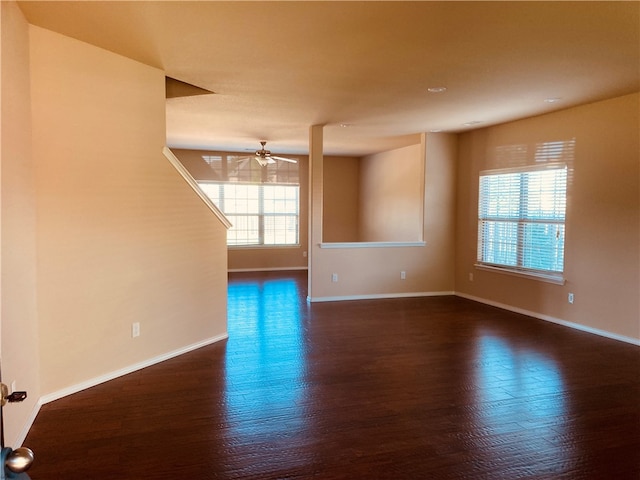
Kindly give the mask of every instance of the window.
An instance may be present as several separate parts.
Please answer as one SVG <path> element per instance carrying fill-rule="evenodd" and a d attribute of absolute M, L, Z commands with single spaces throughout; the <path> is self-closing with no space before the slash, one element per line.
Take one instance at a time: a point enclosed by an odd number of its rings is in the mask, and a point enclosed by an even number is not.
<path fill-rule="evenodd" d="M 298 164 L 279 162 L 262 167 L 253 160 L 233 155 L 208 155 L 203 158 L 221 180 L 200 181 L 199 186 L 203 191 L 227 217 L 233 226 L 228 230 L 226 243 L 230 246 L 257 245 L 274 246 L 299 245 L 299 203 L 300 189 L 298 177 Z"/>
<path fill-rule="evenodd" d="M 533 167 L 481 172 L 479 188 L 478 246 L 477 260 L 479 265 L 499 268 L 509 271 L 515 271 L 561 281 L 564 264 L 565 224 L 567 169 L 565 165 L 547 165 L 543 167 Z"/>

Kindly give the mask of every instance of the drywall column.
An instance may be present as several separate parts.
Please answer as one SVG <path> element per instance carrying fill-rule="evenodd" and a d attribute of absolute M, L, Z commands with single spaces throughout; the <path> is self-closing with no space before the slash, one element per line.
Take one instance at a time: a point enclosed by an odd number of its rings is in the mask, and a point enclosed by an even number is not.
<path fill-rule="evenodd" d="M 323 125 L 315 125 L 310 127 L 309 136 L 309 142 L 310 146 L 309 151 L 309 199 L 310 203 L 309 208 L 309 243 L 308 254 L 309 258 L 308 269 L 308 298 L 313 298 L 314 284 L 314 260 L 318 258 L 320 248 L 319 246 L 322 241 L 322 224 L 323 214 L 322 210 L 323 200 Z"/>
<path fill-rule="evenodd" d="M 313 172 L 312 207 L 311 263 L 309 297 L 310 302 L 402 296 L 444 295 L 453 293 L 455 202 L 454 180 L 455 170 L 455 136 L 448 134 L 428 134 L 423 140 L 427 144 L 416 153 L 426 152 L 428 157 L 425 169 L 426 190 L 424 200 L 424 222 L 423 241 L 409 242 L 376 242 L 343 244 L 322 243 L 321 207 L 324 190 L 322 172 L 318 159 L 322 159 L 321 153 L 316 152 L 311 166 Z"/>

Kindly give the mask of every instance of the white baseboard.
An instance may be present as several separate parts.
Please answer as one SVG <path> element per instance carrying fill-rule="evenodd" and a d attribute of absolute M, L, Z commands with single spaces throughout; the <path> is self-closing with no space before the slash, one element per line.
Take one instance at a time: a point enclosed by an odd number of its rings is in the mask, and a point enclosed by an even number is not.
<path fill-rule="evenodd" d="M 128 366 L 65 388 L 45 395 L 41 396 L 32 411 L 22 431 L 14 443 L 18 446 L 22 445 L 37 416 L 42 405 L 81 391 L 103 383 L 164 361 L 228 338 L 228 333 L 226 333 L 217 336 L 208 338 L 204 340 Z"/>
<path fill-rule="evenodd" d="M 444 291 L 442 292 L 420 292 L 398 293 L 374 294 L 343 296 L 317 297 L 307 297 L 307 302 L 313 303 L 320 302 L 347 301 L 356 300 L 381 299 L 400 298 L 418 297 L 441 296 L 449 296 L 454 295 L 454 291 Z"/>
<path fill-rule="evenodd" d="M 525 315 L 574 329 L 593 334 L 635 345 L 640 347 L 640 339 L 620 335 L 603 330 L 590 327 L 558 318 L 512 306 L 459 292 L 455 292 L 455 295 L 460 297 L 513 312 Z"/>
<path fill-rule="evenodd" d="M 308 266 L 302 266 L 298 267 L 284 267 L 262 268 L 258 268 L 236 269 L 228 269 L 229 274 L 230 273 L 256 272 L 284 271 L 297 271 L 308 270 Z"/>
<path fill-rule="evenodd" d="M 22 446 L 39 412 L 42 405 L 41 399 L 38 399 L 26 421 L 21 431 L 18 435 L 13 444 L 9 443 L 9 446 L 12 446 L 12 448 L 17 448 Z"/>
<path fill-rule="evenodd" d="M 164 354 L 128 366 L 123 368 L 88 380 L 57 391 L 48 394 L 41 397 L 40 401 L 42 405 L 108 381 L 178 356 L 208 345 L 228 338 L 228 334 L 224 333 Z"/>

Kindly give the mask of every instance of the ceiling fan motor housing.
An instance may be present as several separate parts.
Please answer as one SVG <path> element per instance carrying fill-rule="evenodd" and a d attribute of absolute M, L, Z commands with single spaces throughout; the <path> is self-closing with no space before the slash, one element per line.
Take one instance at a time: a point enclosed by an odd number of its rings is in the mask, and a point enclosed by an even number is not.
<path fill-rule="evenodd" d="M 278 160 L 287 162 L 292 163 L 297 163 L 297 160 L 276 156 L 272 156 L 270 150 L 266 150 L 265 148 L 267 141 L 260 141 L 262 148 L 256 151 L 254 157 L 257 162 L 263 167 L 269 164 L 274 164 Z"/>
<path fill-rule="evenodd" d="M 261 149 L 256 151 L 256 156 L 262 157 L 266 157 L 271 155 L 271 153 L 270 151 L 265 149 L 266 141 L 261 141 L 260 143 L 262 147 Z"/>

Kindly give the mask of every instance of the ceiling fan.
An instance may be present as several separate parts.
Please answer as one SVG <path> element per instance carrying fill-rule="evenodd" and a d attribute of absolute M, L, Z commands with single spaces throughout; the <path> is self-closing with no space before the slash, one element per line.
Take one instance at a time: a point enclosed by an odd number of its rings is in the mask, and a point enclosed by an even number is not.
<path fill-rule="evenodd" d="M 292 159 L 278 156 L 272 155 L 270 151 L 265 149 L 267 141 L 260 141 L 261 149 L 256 151 L 253 158 L 263 167 L 269 164 L 273 164 L 276 160 L 281 161 L 292 163 L 297 163 L 297 160 Z M 246 157 L 250 159 L 252 157 Z"/>

